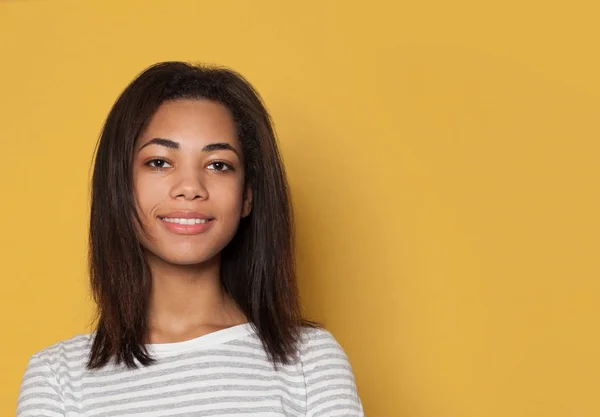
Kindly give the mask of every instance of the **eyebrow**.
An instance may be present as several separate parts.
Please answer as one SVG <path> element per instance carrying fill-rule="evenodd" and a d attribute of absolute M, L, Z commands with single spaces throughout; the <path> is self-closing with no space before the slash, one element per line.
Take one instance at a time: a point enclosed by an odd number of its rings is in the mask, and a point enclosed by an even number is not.
<path fill-rule="evenodd" d="M 179 150 L 181 145 L 177 142 L 170 139 L 158 138 L 153 138 L 153 139 L 144 144 L 140 149 L 140 150 L 147 146 L 152 145 L 157 145 L 166 147 L 172 149 Z M 239 157 L 238 153 L 234 147 L 227 143 L 220 142 L 218 143 L 214 143 L 208 144 L 202 148 L 202 152 L 210 152 L 220 150 L 229 150 L 234 152 Z"/>

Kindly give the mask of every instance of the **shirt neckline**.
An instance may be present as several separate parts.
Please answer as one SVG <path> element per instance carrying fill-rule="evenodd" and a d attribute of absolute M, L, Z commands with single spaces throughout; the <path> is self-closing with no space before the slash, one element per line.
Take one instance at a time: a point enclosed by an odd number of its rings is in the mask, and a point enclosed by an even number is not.
<path fill-rule="evenodd" d="M 149 344 L 145 345 L 149 353 L 162 354 L 181 352 L 192 350 L 202 347 L 212 346 L 228 342 L 237 339 L 255 332 L 250 322 L 219 330 L 191 339 L 180 342 Z"/>

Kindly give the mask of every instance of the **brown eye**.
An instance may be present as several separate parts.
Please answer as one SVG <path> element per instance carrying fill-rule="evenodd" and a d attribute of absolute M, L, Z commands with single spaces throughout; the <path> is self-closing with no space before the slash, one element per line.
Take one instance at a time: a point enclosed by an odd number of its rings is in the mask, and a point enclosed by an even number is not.
<path fill-rule="evenodd" d="M 151 168 L 158 169 L 162 169 L 166 168 L 171 165 L 166 161 L 167 160 L 157 158 L 149 161 L 144 164 L 151 167 Z"/>
<path fill-rule="evenodd" d="M 225 171 L 230 170 L 233 168 L 231 166 L 223 162 L 215 161 L 208 165 L 209 169 L 219 171 Z"/>

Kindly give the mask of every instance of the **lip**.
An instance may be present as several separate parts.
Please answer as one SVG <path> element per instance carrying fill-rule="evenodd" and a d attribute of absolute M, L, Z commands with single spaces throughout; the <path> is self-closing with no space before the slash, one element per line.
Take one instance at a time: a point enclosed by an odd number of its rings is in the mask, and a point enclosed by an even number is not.
<path fill-rule="evenodd" d="M 167 214 L 157 216 L 160 218 L 187 218 L 185 219 L 194 218 L 205 219 L 209 220 L 213 220 L 213 218 L 202 213 L 193 211 L 172 211 L 174 212 L 170 212 Z"/>
<path fill-rule="evenodd" d="M 195 235 L 204 233 L 212 227 L 214 218 L 211 217 L 198 212 L 184 211 L 175 211 L 164 215 L 159 215 L 158 218 L 161 224 L 171 233 L 182 235 Z M 204 219 L 208 220 L 206 223 L 186 225 L 175 223 L 170 223 L 163 220 L 165 218 L 183 218 L 187 219 L 192 218 Z"/>

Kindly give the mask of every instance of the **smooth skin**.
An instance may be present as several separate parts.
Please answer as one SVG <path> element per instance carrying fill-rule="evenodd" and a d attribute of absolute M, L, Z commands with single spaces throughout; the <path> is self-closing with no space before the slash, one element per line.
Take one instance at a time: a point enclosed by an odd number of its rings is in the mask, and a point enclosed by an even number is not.
<path fill-rule="evenodd" d="M 147 343 L 169 343 L 187 340 L 249 321 L 232 299 L 223 292 L 220 282 L 220 252 L 232 239 L 242 218 L 249 215 L 252 202 L 251 190 L 245 187 L 243 155 L 232 116 L 225 106 L 209 100 L 173 100 L 161 105 L 136 143 L 133 164 L 133 178 L 137 209 L 149 238 L 138 232 L 152 272 L 152 289 L 148 312 L 149 329 Z M 206 231 L 198 234 L 178 234 L 168 230 L 161 218 L 176 211 L 199 212 L 213 219 Z"/>

